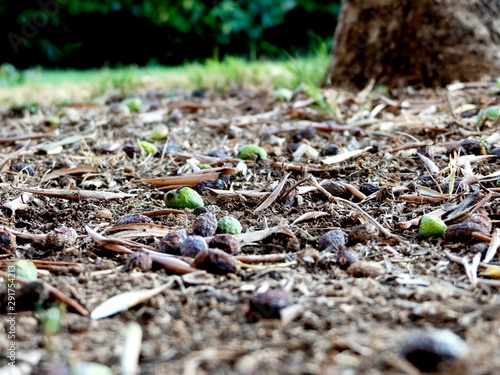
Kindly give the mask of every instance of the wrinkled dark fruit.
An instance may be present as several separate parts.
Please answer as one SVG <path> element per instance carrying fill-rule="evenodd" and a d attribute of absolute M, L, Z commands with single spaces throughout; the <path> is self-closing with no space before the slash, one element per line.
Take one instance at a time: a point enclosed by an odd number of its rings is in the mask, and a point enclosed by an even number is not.
<path fill-rule="evenodd" d="M 437 372 L 445 369 L 442 365 L 449 369 L 450 365 L 465 354 L 465 343 L 462 343 L 460 338 L 453 334 L 446 331 L 438 331 L 434 333 L 416 333 L 406 342 L 401 350 L 401 356 L 421 371 L 424 372 Z"/>
<path fill-rule="evenodd" d="M 151 223 L 152 222 L 150 218 L 144 215 L 137 213 L 133 214 L 125 215 L 116 220 L 114 224 L 114 226 L 129 224 L 147 223 Z"/>
<path fill-rule="evenodd" d="M 72 246 L 76 243 L 77 236 L 77 232 L 72 228 L 65 227 L 61 227 L 55 229 L 49 233 L 46 238 L 45 244 L 47 248 L 54 250 L 63 250 Z"/>
<path fill-rule="evenodd" d="M 483 154 L 487 154 L 487 148 L 485 144 L 481 144 L 481 141 L 477 139 L 466 139 L 462 141 L 461 141 L 459 145 L 465 150 L 467 154 L 480 155 L 482 155 L 484 150 L 486 152 Z"/>
<path fill-rule="evenodd" d="M 489 234 L 491 233 L 492 229 L 492 224 L 491 219 L 487 216 L 483 214 L 473 214 L 465 221 L 473 225 L 478 227 L 482 233 Z"/>
<path fill-rule="evenodd" d="M 309 140 L 314 138 L 315 134 L 316 136 L 316 131 L 313 127 L 309 127 L 305 129 L 298 130 L 294 133 L 292 138 L 294 142 L 299 142 L 305 139 Z"/>
<path fill-rule="evenodd" d="M 377 192 L 382 189 L 378 186 L 379 185 L 368 183 L 363 183 L 360 187 L 360 189 L 359 190 L 364 194 L 368 196 Z"/>
<path fill-rule="evenodd" d="M 340 197 L 346 199 L 350 198 L 352 194 L 342 185 L 338 183 L 329 181 L 330 182 L 325 182 L 321 184 L 321 188 L 322 187 L 333 196 Z"/>
<path fill-rule="evenodd" d="M 481 242 L 473 244 L 470 248 L 470 252 L 474 254 L 478 253 L 483 254 L 485 254 L 489 247 L 489 245 L 485 243 L 484 243 Z"/>
<path fill-rule="evenodd" d="M 349 232 L 348 239 L 348 243 L 352 244 L 359 243 L 366 243 L 371 241 L 377 238 L 379 234 L 379 230 L 373 225 L 369 223 L 364 223 L 366 224 L 359 225 L 355 227 Z"/>
<path fill-rule="evenodd" d="M 209 248 L 203 237 L 197 235 L 193 235 L 187 237 L 181 245 L 180 250 L 182 256 L 189 257 L 194 257 L 200 252 Z"/>
<path fill-rule="evenodd" d="M 486 234 L 491 234 L 492 225 L 491 221 L 487 216 L 480 214 L 474 214 L 464 222 L 450 225 L 447 228 L 444 237 L 446 241 L 451 242 L 461 242 L 466 243 L 475 240 L 471 233 L 475 232 L 480 232 Z"/>
<path fill-rule="evenodd" d="M 336 155 L 340 153 L 340 150 L 338 146 L 334 144 L 330 144 L 323 148 L 320 152 L 320 156 L 332 156 Z"/>
<path fill-rule="evenodd" d="M 210 273 L 221 275 L 224 275 L 230 273 L 236 273 L 239 269 L 238 261 L 231 255 L 219 249 L 210 248 L 201 251 L 195 256 L 194 261 L 194 266 L 199 269 L 205 270 Z"/>
<path fill-rule="evenodd" d="M 138 252 L 133 255 L 130 258 L 127 264 L 127 269 L 131 271 L 136 270 L 143 272 L 146 272 L 151 270 L 153 263 L 151 256 L 148 253 L 144 252 Z"/>
<path fill-rule="evenodd" d="M 207 208 L 205 207 L 197 207 L 193 210 L 193 214 L 196 216 L 201 215 L 201 214 L 209 212 Z"/>
<path fill-rule="evenodd" d="M 163 237 L 160 241 L 159 246 L 159 252 L 168 254 L 177 255 L 181 255 L 181 244 L 186 240 L 187 236 L 185 229 L 181 229 L 169 233 Z"/>
<path fill-rule="evenodd" d="M 336 260 L 337 264 L 340 268 L 344 270 L 348 268 L 355 263 L 359 261 L 359 255 L 355 250 L 350 247 L 343 247 L 339 252 Z"/>
<path fill-rule="evenodd" d="M 223 180 L 219 179 L 211 179 L 209 180 L 202 181 L 193 186 L 192 189 L 196 191 L 201 195 L 209 195 L 210 191 L 206 189 L 212 189 L 223 190 L 225 187 L 225 183 Z"/>
<path fill-rule="evenodd" d="M 10 232 L 8 230 L 4 228 L 0 228 L 0 254 L 14 254 L 17 248 L 16 237 Z"/>
<path fill-rule="evenodd" d="M 237 238 L 230 234 L 218 234 L 213 237 L 208 244 L 210 248 L 216 248 L 222 250 L 227 253 L 233 255 L 237 255 L 240 251 L 240 246 L 239 242 Z"/>
<path fill-rule="evenodd" d="M 194 235 L 198 235 L 203 237 L 207 237 L 212 236 L 215 234 L 217 227 L 217 220 L 214 214 L 207 212 L 208 213 L 203 213 L 197 216 L 193 222 L 192 228 L 192 232 Z"/>
<path fill-rule="evenodd" d="M 348 239 L 348 235 L 343 231 L 339 229 L 335 229 L 327 232 L 322 235 L 318 238 L 317 243 L 319 249 L 324 249 L 330 247 L 337 248 L 335 249 L 340 249 L 346 245 Z"/>
<path fill-rule="evenodd" d="M 132 144 L 125 144 L 122 149 L 129 158 L 133 158 L 134 154 L 140 154 L 140 150 L 138 145 Z"/>
<path fill-rule="evenodd" d="M 33 166 L 27 163 L 16 163 L 11 165 L 10 169 L 17 172 L 21 172 L 25 173 L 30 176 L 34 176 L 36 173 L 36 172 Z"/>
<path fill-rule="evenodd" d="M 445 153 L 448 157 L 454 157 L 455 155 L 462 156 L 467 154 L 466 150 L 464 148 L 457 144 L 458 145 L 454 145 L 448 148 Z"/>
<path fill-rule="evenodd" d="M 298 196 L 298 189 L 293 189 L 287 196 L 284 200 L 283 204 L 287 207 L 288 207 L 292 206 L 295 202 Z M 277 199 L 279 202 L 283 201 L 283 197 L 286 192 L 292 187 L 295 182 L 295 181 L 291 180 L 287 180 L 284 185 Z"/>
<path fill-rule="evenodd" d="M 417 153 L 421 154 L 422 155 L 431 160 L 432 160 L 434 159 L 434 155 L 432 151 L 430 150 L 429 146 L 421 146 L 421 147 L 417 149 Z"/>
<path fill-rule="evenodd" d="M 260 318 L 269 319 L 280 319 L 280 311 L 292 304 L 291 298 L 287 292 L 281 289 L 271 289 L 266 291 L 257 293 L 252 296 L 249 301 L 249 305 L 247 313 L 247 321 L 252 322 L 258 321 Z"/>

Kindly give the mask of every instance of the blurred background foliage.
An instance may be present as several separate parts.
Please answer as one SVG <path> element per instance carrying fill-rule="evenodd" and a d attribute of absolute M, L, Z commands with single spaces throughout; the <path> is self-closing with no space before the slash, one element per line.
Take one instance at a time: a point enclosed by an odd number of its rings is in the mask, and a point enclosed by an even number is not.
<path fill-rule="evenodd" d="M 36 66 L 51 68 L 93 68 L 105 66 L 113 67 L 131 64 L 142 65 L 152 64 L 175 65 L 212 58 L 222 59 L 230 54 L 250 59 L 265 58 L 281 58 L 293 55 L 305 54 L 317 41 L 332 38 L 341 1 L 295 0 L 217 0 L 212 1 L 188 0 L 175 1 L 171 0 L 34 0 L 16 1 L 0 0 L 0 34 L 4 36 L 0 43 L 0 64 L 9 63 L 20 69 Z"/>

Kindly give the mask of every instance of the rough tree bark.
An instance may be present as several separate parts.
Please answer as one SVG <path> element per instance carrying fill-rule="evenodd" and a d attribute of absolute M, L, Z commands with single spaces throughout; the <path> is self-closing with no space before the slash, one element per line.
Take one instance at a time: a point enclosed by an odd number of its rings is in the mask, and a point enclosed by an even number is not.
<path fill-rule="evenodd" d="M 454 80 L 469 81 L 480 79 L 484 75 L 495 76 L 500 75 L 500 0 L 343 0 L 339 20 L 334 37 L 334 49 L 326 80 L 336 86 L 362 88 L 373 77 L 377 83 L 392 86 L 406 85 L 441 86 Z"/>

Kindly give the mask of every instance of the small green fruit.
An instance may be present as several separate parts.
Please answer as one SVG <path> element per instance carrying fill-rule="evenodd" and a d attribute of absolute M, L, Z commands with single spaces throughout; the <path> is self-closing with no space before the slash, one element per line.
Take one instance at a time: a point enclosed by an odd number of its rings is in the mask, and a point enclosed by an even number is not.
<path fill-rule="evenodd" d="M 164 139 L 168 136 L 169 132 L 169 131 L 168 127 L 164 124 L 159 124 L 153 128 L 151 134 L 151 138 L 156 141 L 159 141 Z"/>
<path fill-rule="evenodd" d="M 217 227 L 217 232 L 223 233 L 234 234 L 240 234 L 242 230 L 242 227 L 240 223 L 236 218 L 230 216 L 226 216 L 218 220 Z"/>
<path fill-rule="evenodd" d="M 138 141 L 139 146 L 144 150 L 147 155 L 151 154 L 155 155 L 158 151 L 157 147 L 153 144 L 149 142 L 145 141 Z"/>
<path fill-rule="evenodd" d="M 292 90 L 285 88 L 281 88 L 274 91 L 274 100 L 279 101 L 286 101 L 288 102 L 292 100 L 293 94 L 294 94 Z"/>
<path fill-rule="evenodd" d="M 192 208 L 203 207 L 204 205 L 203 201 L 200 195 L 194 190 L 188 187 L 184 187 L 179 190 L 168 191 L 165 195 L 164 199 L 166 207 L 177 208 Z"/>
<path fill-rule="evenodd" d="M 447 226 L 439 217 L 430 214 L 426 214 L 421 218 L 419 226 L 419 235 L 425 237 L 429 237 L 438 235 L 442 235 L 446 232 Z"/>
<path fill-rule="evenodd" d="M 63 314 L 60 308 L 56 306 L 53 306 L 41 312 L 40 313 L 40 318 L 43 332 L 47 335 L 53 335 L 59 332 L 62 326 L 62 322 Z"/>
<path fill-rule="evenodd" d="M 10 275 L 14 274 L 15 278 L 13 279 L 10 278 L 6 279 L 6 284 L 8 288 L 13 286 L 11 282 L 14 282 L 14 287 L 18 289 L 21 285 L 14 280 L 18 277 L 26 280 L 30 282 L 33 282 L 37 280 L 37 269 L 34 263 L 28 260 L 21 259 L 8 265 L 5 271 Z"/>
<path fill-rule="evenodd" d="M 213 168 L 208 164 L 200 164 L 198 167 L 203 170 L 204 169 L 208 169 Z"/>
<path fill-rule="evenodd" d="M 139 98 L 129 98 L 122 101 L 122 103 L 128 107 L 131 112 L 138 112 L 141 110 L 142 104 L 142 100 Z"/>
<path fill-rule="evenodd" d="M 500 106 L 490 106 L 480 113 L 477 118 L 477 123 L 480 124 L 482 123 L 483 119 L 495 121 L 499 119 L 500 117 Z"/>
<path fill-rule="evenodd" d="M 264 160 L 267 159 L 267 152 L 262 148 L 256 145 L 245 145 L 240 149 L 239 153 L 238 158 L 245 160 L 254 160 L 254 156 L 257 156 L 259 160 L 260 159 Z"/>

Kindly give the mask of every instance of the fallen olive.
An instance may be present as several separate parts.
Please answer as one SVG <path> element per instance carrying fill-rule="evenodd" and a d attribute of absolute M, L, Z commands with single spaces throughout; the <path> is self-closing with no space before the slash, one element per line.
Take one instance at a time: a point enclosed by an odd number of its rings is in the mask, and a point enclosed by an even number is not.
<path fill-rule="evenodd" d="M 209 248 L 203 237 L 197 235 L 187 236 L 187 237 L 183 242 L 180 247 L 181 255 L 187 257 L 194 257 L 200 252 Z"/>
<path fill-rule="evenodd" d="M 220 275 L 224 275 L 228 273 L 236 273 L 239 269 L 239 265 L 237 260 L 231 255 L 227 253 L 222 250 L 213 248 L 208 248 L 197 253 L 194 259 L 193 263 L 196 268 L 204 270 L 211 273 Z"/>
<path fill-rule="evenodd" d="M 37 268 L 33 262 L 29 260 L 21 259 L 7 265 L 7 273 L 15 275 L 13 279 L 9 278 L 6 278 L 5 281 L 7 288 L 12 288 L 12 281 L 16 289 L 22 285 L 14 281 L 17 278 L 21 278 L 26 280 L 32 282 L 36 281 L 38 277 Z"/>
<path fill-rule="evenodd" d="M 146 272 L 151 270 L 153 262 L 151 257 L 148 253 L 144 252 L 137 252 L 131 256 L 127 264 L 127 265 L 128 270 L 134 271 L 138 270 L 142 272 Z"/>
<path fill-rule="evenodd" d="M 11 232 L 4 228 L 0 228 L 0 254 L 14 254 L 17 248 L 16 238 Z"/>
<path fill-rule="evenodd" d="M 317 241 L 318 247 L 319 249 L 323 249 L 331 247 L 338 249 L 344 247 L 348 239 L 348 235 L 343 231 L 339 229 L 335 229 L 327 232 L 320 236 Z"/>
<path fill-rule="evenodd" d="M 336 260 L 337 264 L 340 268 L 344 270 L 348 268 L 353 264 L 359 261 L 359 255 L 353 248 L 349 247 L 343 247 L 339 252 Z"/>
<path fill-rule="evenodd" d="M 216 248 L 222 250 L 227 253 L 233 255 L 237 255 L 240 251 L 240 246 L 239 242 L 237 238 L 230 234 L 220 234 L 213 237 L 208 244 L 209 248 Z"/>
<path fill-rule="evenodd" d="M 194 235 L 198 235 L 203 237 L 207 237 L 212 236 L 215 234 L 217 227 L 217 220 L 214 214 L 207 212 L 208 213 L 203 213 L 197 216 L 193 222 L 192 228 L 192 232 Z"/>
<path fill-rule="evenodd" d="M 125 215 L 119 218 L 113 225 L 115 226 L 129 224 L 147 223 L 151 223 L 151 219 L 148 217 L 144 215 L 137 213 L 133 214 Z"/>
<path fill-rule="evenodd" d="M 54 250 L 63 250 L 75 244 L 77 237 L 76 231 L 72 228 L 65 227 L 61 227 L 55 229 L 49 233 L 47 235 L 45 242 L 46 247 L 51 248 Z"/>
<path fill-rule="evenodd" d="M 419 227 L 419 235 L 425 237 L 429 237 L 433 236 L 442 235 L 447 231 L 447 227 L 443 220 L 438 217 L 434 215 L 427 214 L 422 216 L 420 220 Z"/>
<path fill-rule="evenodd" d="M 128 107 L 131 112 L 138 112 L 141 110 L 142 104 L 142 100 L 139 98 L 130 98 L 123 100 L 121 103 Z"/>
<path fill-rule="evenodd" d="M 179 208 L 193 208 L 200 207 L 204 206 L 203 200 L 199 194 L 194 190 L 188 187 L 184 187 L 179 190 L 173 190 L 166 193 L 164 199 L 166 207 Z"/>
<path fill-rule="evenodd" d="M 244 145 L 240 150 L 238 156 L 238 158 L 245 160 L 254 160 L 254 157 L 258 159 L 263 160 L 267 159 L 267 152 L 262 148 L 256 145 Z"/>
<path fill-rule="evenodd" d="M 151 132 L 151 139 L 155 141 L 159 141 L 164 139 L 168 136 L 169 132 L 169 131 L 168 127 L 164 124 L 159 124 L 154 127 Z"/>
<path fill-rule="evenodd" d="M 169 233 L 163 237 L 160 241 L 159 246 L 159 252 L 168 254 L 177 255 L 181 255 L 181 244 L 186 240 L 187 236 L 185 229 L 181 229 Z"/>
<path fill-rule="evenodd" d="M 246 316 L 248 322 L 257 322 L 260 318 L 269 319 L 281 319 L 280 311 L 292 304 L 291 298 L 287 292 L 281 289 L 271 289 L 263 292 L 258 292 L 251 297 L 249 301 L 249 307 Z"/>
<path fill-rule="evenodd" d="M 236 234 L 240 234 L 242 230 L 242 227 L 239 221 L 235 218 L 231 216 L 226 216 L 220 219 L 219 220 L 217 226 L 217 232 L 220 233 Z"/>
<path fill-rule="evenodd" d="M 348 236 L 348 243 L 352 244 L 359 243 L 366 243 L 378 237 L 379 231 L 374 225 L 369 223 L 365 223 L 357 226 L 351 229 Z"/>

